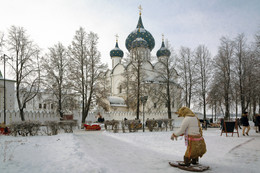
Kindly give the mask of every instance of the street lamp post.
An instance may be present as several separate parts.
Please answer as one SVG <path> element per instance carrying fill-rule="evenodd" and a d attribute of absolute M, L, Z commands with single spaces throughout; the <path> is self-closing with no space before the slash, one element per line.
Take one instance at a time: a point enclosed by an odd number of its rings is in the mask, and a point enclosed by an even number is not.
<path fill-rule="evenodd" d="M 144 108 L 146 103 L 148 99 L 148 96 L 142 96 L 141 99 L 141 101 L 143 105 L 143 133 L 145 130 L 144 129 L 145 125 L 144 121 L 145 117 Z"/>

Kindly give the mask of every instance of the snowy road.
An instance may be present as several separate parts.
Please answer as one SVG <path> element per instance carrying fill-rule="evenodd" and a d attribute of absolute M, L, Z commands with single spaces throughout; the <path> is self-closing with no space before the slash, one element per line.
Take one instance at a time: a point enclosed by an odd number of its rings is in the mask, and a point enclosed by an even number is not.
<path fill-rule="evenodd" d="M 95 173 L 158 173 L 187 172 L 169 166 L 168 162 L 172 160 L 182 160 L 186 148 L 184 144 L 184 139 L 178 137 L 178 141 L 170 141 L 171 132 L 159 132 L 115 133 L 101 131 L 95 132 L 79 130 L 71 134 L 60 134 L 53 136 L 11 137 L 13 136 L 0 136 L 0 173 Z M 206 171 L 212 173 L 234 173 L 241 172 L 254 173 L 259 172 L 260 158 L 260 134 L 256 133 L 252 130 L 250 136 L 230 137 L 224 135 L 220 136 L 220 129 L 209 129 L 203 133 L 207 147 L 207 153 L 200 159 L 200 163 L 210 166 L 211 170 Z"/>
<path fill-rule="evenodd" d="M 120 172 L 127 173 L 133 172 L 140 173 L 161 173 L 182 172 L 186 172 L 169 166 L 168 162 L 172 160 L 181 160 L 186 149 L 184 145 L 184 140 L 180 138 L 178 141 L 173 141 L 169 140 L 171 132 L 155 132 L 151 133 L 147 132 L 132 133 L 124 134 L 120 133 L 96 132 L 87 133 L 75 135 L 80 142 L 80 147 L 92 156 L 94 161 L 100 169 L 100 172 L 109 173 Z M 260 135 L 251 132 L 252 136 L 240 137 L 236 136 L 232 137 L 219 136 L 220 134 L 218 129 L 210 129 L 204 133 L 208 151 L 202 159 L 201 157 L 201 163 L 211 166 L 211 170 L 206 172 L 228 172 L 230 173 L 239 171 L 240 172 L 251 172 L 253 173 L 258 171 L 258 166 L 260 163 Z"/>
<path fill-rule="evenodd" d="M 172 168 L 168 166 L 168 162 L 170 158 L 170 155 L 160 154 L 157 152 L 145 148 L 132 145 L 131 144 L 111 137 L 103 134 L 102 132 L 89 132 L 84 134 L 78 134 L 74 135 L 80 140 L 80 147 L 84 149 L 88 155 L 93 156 L 92 158 L 99 168 L 101 168 L 102 173 L 134 173 L 132 172 L 139 173 L 144 173 L 144 169 L 148 173 L 169 172 L 173 172 Z"/>

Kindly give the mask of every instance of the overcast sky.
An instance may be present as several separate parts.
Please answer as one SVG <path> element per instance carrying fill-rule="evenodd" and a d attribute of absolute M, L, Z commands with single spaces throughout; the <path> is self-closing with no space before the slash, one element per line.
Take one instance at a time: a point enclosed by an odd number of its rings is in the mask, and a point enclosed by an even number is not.
<path fill-rule="evenodd" d="M 165 39 L 169 40 L 176 53 L 182 45 L 193 49 L 200 44 L 207 45 L 213 56 L 216 54 L 221 36 L 226 36 L 233 38 L 240 33 L 245 33 L 249 41 L 253 41 L 254 34 L 260 30 L 260 0 L 127 0 L 30 0 L 0 0 L 0 32 L 4 32 L 6 37 L 8 29 L 13 25 L 24 27 L 32 40 L 42 48 L 43 54 L 47 52 L 48 48 L 59 42 L 67 46 L 71 43 L 72 39 L 79 27 L 83 27 L 87 32 L 92 31 L 98 34 L 99 38 L 99 43 L 98 48 L 101 53 L 103 62 L 107 62 L 111 68 L 111 59 L 109 55 L 110 50 L 114 48 L 116 39 L 114 35 L 119 34 L 119 46 L 126 54 L 125 41 L 127 37 L 136 27 L 139 15 L 139 11 L 138 6 L 141 5 L 143 9 L 142 14 L 142 18 L 144 26 L 153 36 L 155 40 L 155 47 L 152 52 L 154 56 L 161 45 L 162 34 L 165 34 Z"/>

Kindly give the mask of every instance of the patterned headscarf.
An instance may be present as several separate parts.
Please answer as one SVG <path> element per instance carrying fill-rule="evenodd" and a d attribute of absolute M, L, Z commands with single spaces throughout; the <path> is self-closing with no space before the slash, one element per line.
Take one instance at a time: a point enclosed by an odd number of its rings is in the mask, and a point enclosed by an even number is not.
<path fill-rule="evenodd" d="M 182 107 L 178 110 L 179 111 L 175 113 L 178 114 L 178 117 L 182 117 L 189 116 L 193 117 L 196 115 L 187 107 Z"/>

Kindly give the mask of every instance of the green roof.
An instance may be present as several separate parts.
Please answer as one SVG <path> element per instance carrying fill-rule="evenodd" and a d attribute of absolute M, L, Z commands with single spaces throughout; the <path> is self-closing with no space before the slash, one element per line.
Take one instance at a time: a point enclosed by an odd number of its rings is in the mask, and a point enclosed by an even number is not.
<path fill-rule="evenodd" d="M 157 54 L 157 57 L 165 56 L 169 57 L 171 54 L 171 53 L 165 46 L 164 41 L 162 41 L 162 43 L 161 48 L 157 51 L 156 56 Z"/>
<path fill-rule="evenodd" d="M 140 38 L 136 38 L 132 43 L 132 47 L 131 48 L 133 49 L 138 47 L 142 47 L 147 48 L 148 46 L 147 40 L 146 42 L 144 39 Z"/>
<path fill-rule="evenodd" d="M 115 48 L 110 51 L 110 56 L 113 57 L 123 57 L 124 56 L 124 52 L 118 47 L 118 43 L 116 42 Z"/>
<path fill-rule="evenodd" d="M 152 48 L 153 49 L 155 45 L 155 41 L 151 33 L 145 29 L 143 25 L 141 16 L 140 15 L 136 29 L 128 35 L 128 36 L 125 43 L 126 47 L 128 50 L 129 52 L 132 48 L 132 42 L 138 38 L 142 38 L 143 39 L 147 42 L 148 46 L 148 47 L 152 52 Z"/>

